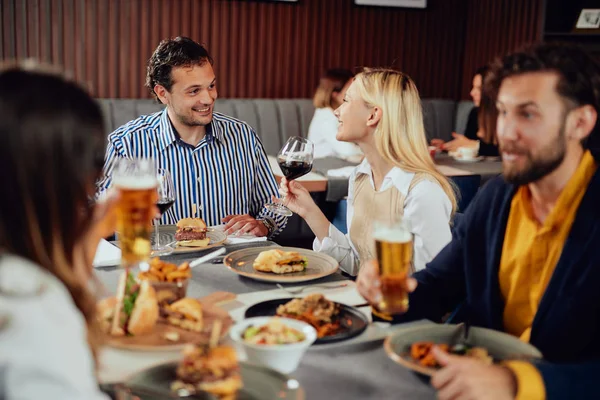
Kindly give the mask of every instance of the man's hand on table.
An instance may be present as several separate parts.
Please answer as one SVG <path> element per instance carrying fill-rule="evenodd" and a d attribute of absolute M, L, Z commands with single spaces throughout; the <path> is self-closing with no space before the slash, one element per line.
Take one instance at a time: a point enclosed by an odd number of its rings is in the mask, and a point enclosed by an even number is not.
<path fill-rule="evenodd" d="M 260 221 L 247 214 L 242 215 L 231 215 L 222 219 L 225 224 L 225 233 L 229 235 L 237 232 L 241 234 L 249 233 L 259 237 L 267 236 L 270 232 L 263 222 Z"/>
<path fill-rule="evenodd" d="M 436 347 L 433 350 L 434 358 L 444 367 L 434 374 L 430 382 L 438 391 L 438 398 L 442 400 L 495 400 L 514 399 L 517 391 L 517 384 L 515 376 L 508 368 L 496 365 L 488 365 L 479 360 L 467 357 L 451 355 Z"/>

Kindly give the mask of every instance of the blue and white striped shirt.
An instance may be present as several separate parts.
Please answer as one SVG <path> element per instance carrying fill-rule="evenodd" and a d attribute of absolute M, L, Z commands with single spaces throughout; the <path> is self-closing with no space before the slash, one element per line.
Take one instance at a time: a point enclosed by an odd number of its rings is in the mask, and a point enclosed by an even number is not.
<path fill-rule="evenodd" d="M 199 206 L 201 216 L 209 226 L 220 225 L 225 216 L 236 214 L 248 214 L 258 219 L 270 219 L 277 227 L 275 233 L 279 233 L 287 223 L 286 217 L 273 215 L 263 206 L 271 201 L 271 195 L 279 196 L 275 179 L 272 172 L 263 146 L 252 127 L 241 121 L 215 112 L 211 123 L 207 126 L 206 135 L 196 147 L 185 143 L 177 134 L 172 125 L 166 110 L 149 115 L 142 116 L 122 126 L 109 135 L 104 170 L 105 178 L 100 185 L 100 191 L 109 188 L 113 162 L 117 157 L 132 158 L 151 158 L 155 160 L 157 167 L 169 170 L 173 178 L 176 195 L 175 203 L 162 217 L 161 224 L 175 224 L 179 219 L 193 216 L 193 205 Z"/>

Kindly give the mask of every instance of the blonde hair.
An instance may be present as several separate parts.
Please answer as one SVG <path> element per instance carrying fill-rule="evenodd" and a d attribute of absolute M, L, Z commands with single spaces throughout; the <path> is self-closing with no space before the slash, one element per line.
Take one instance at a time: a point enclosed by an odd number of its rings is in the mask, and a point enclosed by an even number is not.
<path fill-rule="evenodd" d="M 334 104 L 333 93 L 342 91 L 347 82 L 351 80 L 354 75 L 351 71 L 344 69 L 331 69 L 326 71 L 325 75 L 320 80 L 319 85 L 316 90 L 313 99 L 313 104 L 315 108 L 337 108 L 338 104 Z"/>
<path fill-rule="evenodd" d="M 427 174 L 436 180 L 451 201 L 453 213 L 457 210 L 456 192 L 453 184 L 442 174 L 437 170 L 428 150 L 423 120 L 421 101 L 416 85 L 408 75 L 392 69 L 366 69 L 355 77 L 355 86 L 359 95 L 368 106 L 381 108 L 382 112 L 382 117 L 375 130 L 375 140 L 378 151 L 386 161 L 408 172 Z"/>

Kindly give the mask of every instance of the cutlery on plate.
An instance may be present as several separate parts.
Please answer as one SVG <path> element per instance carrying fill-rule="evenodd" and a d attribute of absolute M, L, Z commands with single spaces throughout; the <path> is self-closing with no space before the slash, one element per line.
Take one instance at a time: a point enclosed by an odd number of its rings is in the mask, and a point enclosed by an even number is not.
<path fill-rule="evenodd" d="M 276 284 L 278 288 L 287 292 L 291 294 L 297 294 L 301 293 L 306 290 L 313 288 L 332 289 L 344 287 L 348 286 L 347 282 L 342 284 L 328 285 L 318 285 L 308 286 L 297 288 L 287 288 L 279 284 Z"/>
<path fill-rule="evenodd" d="M 213 259 L 221 255 L 221 254 L 225 253 L 226 249 L 223 247 L 219 249 L 197 259 L 191 262 L 190 263 L 190 268 L 193 268 Z"/>

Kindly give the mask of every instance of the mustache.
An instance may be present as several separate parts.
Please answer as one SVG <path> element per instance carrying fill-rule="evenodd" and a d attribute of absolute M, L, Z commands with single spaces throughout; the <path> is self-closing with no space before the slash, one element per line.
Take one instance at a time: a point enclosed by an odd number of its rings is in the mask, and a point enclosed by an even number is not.
<path fill-rule="evenodd" d="M 513 143 L 499 143 L 499 146 L 501 151 L 515 154 L 520 155 L 524 155 L 528 154 L 528 149 L 517 145 Z"/>

